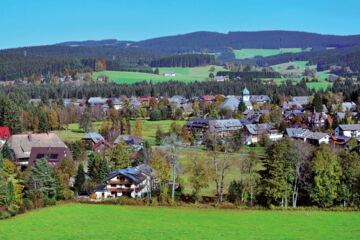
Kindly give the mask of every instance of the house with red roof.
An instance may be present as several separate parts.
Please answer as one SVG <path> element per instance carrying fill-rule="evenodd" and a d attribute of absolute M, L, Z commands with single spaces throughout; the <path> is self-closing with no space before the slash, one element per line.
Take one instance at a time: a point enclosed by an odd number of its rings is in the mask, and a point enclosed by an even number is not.
<path fill-rule="evenodd" d="M 0 127 L 0 140 L 8 140 L 10 137 L 11 136 L 10 131 L 8 127 Z"/>

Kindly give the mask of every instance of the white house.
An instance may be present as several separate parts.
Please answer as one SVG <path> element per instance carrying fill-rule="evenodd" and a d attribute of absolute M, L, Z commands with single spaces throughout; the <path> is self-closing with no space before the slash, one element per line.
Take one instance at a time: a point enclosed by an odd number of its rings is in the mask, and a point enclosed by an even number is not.
<path fill-rule="evenodd" d="M 155 178 L 154 171 L 150 166 L 144 164 L 134 168 L 128 168 L 115 171 L 109 174 L 108 178 L 104 181 L 105 185 L 101 186 L 96 190 L 95 195 L 96 199 L 115 198 L 125 196 L 133 198 L 139 198 L 144 197 L 147 193 L 151 191 L 151 187 L 153 183 Z"/>
<path fill-rule="evenodd" d="M 296 139 L 301 139 L 306 142 L 314 145 L 327 144 L 329 144 L 329 140 L 330 138 L 329 134 L 324 133 L 320 132 L 312 132 L 306 129 L 296 128 L 286 128 L 285 134 L 290 137 Z"/>
<path fill-rule="evenodd" d="M 360 137 L 360 124 L 340 124 L 335 130 L 335 136 L 339 136 L 356 137 L 354 138 Z"/>
<path fill-rule="evenodd" d="M 245 139 L 245 145 L 249 145 L 253 143 L 256 143 L 260 141 L 262 135 L 264 135 L 272 141 L 275 141 L 280 139 L 284 136 L 283 135 L 280 131 L 276 129 L 274 124 L 270 123 L 265 123 L 261 124 L 246 124 L 244 133 Z"/>
<path fill-rule="evenodd" d="M 173 71 L 166 71 L 162 74 L 165 76 L 176 76 L 175 72 Z"/>

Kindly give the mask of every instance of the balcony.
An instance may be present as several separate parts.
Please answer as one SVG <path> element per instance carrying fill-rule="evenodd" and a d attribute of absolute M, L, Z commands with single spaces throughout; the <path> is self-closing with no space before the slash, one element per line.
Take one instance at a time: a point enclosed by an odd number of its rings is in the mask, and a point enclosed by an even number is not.
<path fill-rule="evenodd" d="M 112 184 L 132 184 L 132 182 L 131 181 L 123 180 L 125 181 L 117 180 L 110 180 L 106 182 L 108 183 L 107 184 L 111 185 Z"/>

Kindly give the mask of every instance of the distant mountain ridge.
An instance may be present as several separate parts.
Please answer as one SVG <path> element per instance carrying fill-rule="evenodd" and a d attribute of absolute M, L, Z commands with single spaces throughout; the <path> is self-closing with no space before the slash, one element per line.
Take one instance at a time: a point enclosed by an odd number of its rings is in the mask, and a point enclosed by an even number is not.
<path fill-rule="evenodd" d="M 74 45 L 88 47 L 110 46 L 127 47 L 136 47 L 154 50 L 166 53 L 200 52 L 205 50 L 212 51 L 217 51 L 226 48 L 238 49 L 245 48 L 275 49 L 282 48 L 296 48 L 319 47 L 348 47 L 360 45 L 360 35 L 350 35 L 346 36 L 332 35 L 328 35 L 313 33 L 294 31 L 275 31 L 237 32 L 230 32 L 226 34 L 222 33 L 202 31 L 178 35 L 160 37 L 139 41 L 119 41 L 115 39 L 102 40 L 98 41 L 76 41 L 60 43 L 55 45 L 73 46 Z"/>

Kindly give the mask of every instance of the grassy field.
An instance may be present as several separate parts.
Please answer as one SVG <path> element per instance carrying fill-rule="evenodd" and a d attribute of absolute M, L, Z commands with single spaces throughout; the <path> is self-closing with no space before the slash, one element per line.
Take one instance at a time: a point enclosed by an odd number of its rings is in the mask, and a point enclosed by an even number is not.
<path fill-rule="evenodd" d="M 146 73 L 134 72 L 110 71 L 98 72 L 93 75 L 95 79 L 100 75 L 107 75 L 111 81 L 115 81 L 116 83 L 123 84 L 123 83 L 130 84 L 137 82 L 140 82 L 146 80 L 151 80 L 154 82 L 162 82 L 171 80 L 175 80 L 185 82 L 202 81 L 209 76 L 210 71 L 208 70 L 213 66 L 201 66 L 203 67 L 185 68 L 159 68 L 159 75 Z M 163 72 L 171 70 L 174 71 L 176 75 L 175 77 L 170 77 L 172 76 L 167 77 L 163 76 Z M 214 74 L 216 75 L 217 71 L 225 71 L 224 67 L 218 66 L 214 66 L 215 68 Z"/>
<path fill-rule="evenodd" d="M 154 121 L 141 120 L 143 127 L 143 139 L 146 140 L 154 141 L 157 128 L 159 125 L 164 132 L 168 132 L 171 124 L 173 122 L 172 120 Z M 79 124 L 77 123 L 72 123 L 74 124 L 69 124 L 68 130 L 55 131 L 51 131 L 57 134 L 63 141 L 67 141 L 67 142 L 80 140 L 85 134 L 84 130 L 80 129 L 79 128 Z M 94 122 L 93 125 L 93 130 L 97 132 L 98 132 L 101 127 L 101 122 Z M 177 123 L 181 125 L 181 126 L 185 124 L 187 121 L 177 121 Z M 134 128 L 135 120 L 131 120 L 132 128 Z"/>
<path fill-rule="evenodd" d="M 304 51 L 310 51 L 310 48 L 304 50 L 300 48 L 282 48 L 278 49 L 246 49 L 234 50 L 235 58 L 238 59 L 254 58 L 256 56 L 261 56 L 266 57 L 274 55 L 276 55 L 284 53 L 296 53 Z"/>
<path fill-rule="evenodd" d="M 34 240 L 50 239 L 54 240 L 93 239 L 181 239 L 306 239 L 360 239 L 360 215 L 356 212 L 347 213 L 333 212 L 307 212 L 247 211 L 230 210 L 173 208 L 136 207 L 101 205 L 67 204 L 38 210 L 6 220 L 0 222 L 0 239 L 5 240 L 15 240 L 19 239 Z"/>

